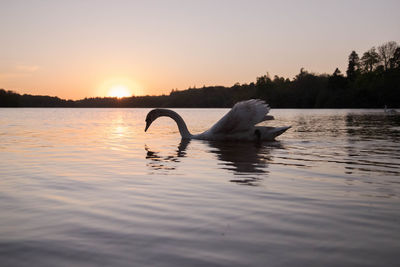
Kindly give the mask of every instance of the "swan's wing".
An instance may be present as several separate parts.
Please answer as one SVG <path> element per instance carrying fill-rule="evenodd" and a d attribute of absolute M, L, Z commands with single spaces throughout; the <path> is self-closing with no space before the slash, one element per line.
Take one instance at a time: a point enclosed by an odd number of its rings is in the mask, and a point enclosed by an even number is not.
<path fill-rule="evenodd" d="M 253 99 L 249 100 L 236 103 L 231 110 L 214 125 L 210 128 L 209 133 L 212 134 L 231 134 L 237 132 L 246 131 L 250 129 L 255 125 L 265 120 L 272 119 L 274 118 L 271 116 L 266 116 L 270 109 L 267 103 L 261 100 Z"/>

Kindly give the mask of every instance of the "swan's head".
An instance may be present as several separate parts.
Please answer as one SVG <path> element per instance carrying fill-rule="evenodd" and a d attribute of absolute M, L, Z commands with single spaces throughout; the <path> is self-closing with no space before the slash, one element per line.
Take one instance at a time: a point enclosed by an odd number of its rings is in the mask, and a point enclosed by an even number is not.
<path fill-rule="evenodd" d="M 154 109 L 152 110 L 147 114 L 146 118 L 146 122 L 145 133 L 147 130 L 150 126 L 154 120 L 155 120 L 161 115 L 158 109 Z"/>

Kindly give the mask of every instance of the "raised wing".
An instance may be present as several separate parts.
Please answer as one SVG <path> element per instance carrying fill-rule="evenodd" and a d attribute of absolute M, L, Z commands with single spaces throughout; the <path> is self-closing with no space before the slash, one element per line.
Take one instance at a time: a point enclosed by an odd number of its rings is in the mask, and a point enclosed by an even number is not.
<path fill-rule="evenodd" d="M 273 116 L 266 116 L 270 109 L 268 105 L 264 101 L 256 99 L 252 99 L 250 100 L 244 101 L 236 103 L 230 111 L 215 124 L 210 128 L 209 133 L 214 134 L 230 134 L 243 131 L 246 131 L 250 129 L 255 125 L 265 120 L 273 119 Z"/>

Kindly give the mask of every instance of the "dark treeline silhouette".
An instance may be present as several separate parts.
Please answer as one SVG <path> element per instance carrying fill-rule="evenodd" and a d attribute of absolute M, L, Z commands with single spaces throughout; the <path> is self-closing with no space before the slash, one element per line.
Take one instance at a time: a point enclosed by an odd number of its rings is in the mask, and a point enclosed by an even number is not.
<path fill-rule="evenodd" d="M 172 90 L 169 95 L 153 96 L 136 96 L 121 98 L 104 97 L 88 98 L 74 101 L 61 99 L 57 97 L 43 96 L 21 95 L 11 91 L 0 89 L 0 107 L 183 107 L 190 108 L 200 107 L 204 108 L 219 107 L 230 107 L 236 102 L 252 98 L 257 98 L 265 100 L 274 108 L 381 108 L 385 105 L 392 107 L 399 107 L 400 101 L 400 46 L 395 42 L 391 41 L 363 53 L 361 57 L 353 50 L 348 57 L 348 65 L 345 76 L 337 67 L 332 74 L 319 74 L 311 73 L 303 69 L 292 80 L 277 76 L 271 78 L 268 74 L 258 77 L 255 82 L 248 84 L 236 84 L 230 87 L 216 86 L 210 86 L 199 88 L 191 88 L 182 91 Z"/>

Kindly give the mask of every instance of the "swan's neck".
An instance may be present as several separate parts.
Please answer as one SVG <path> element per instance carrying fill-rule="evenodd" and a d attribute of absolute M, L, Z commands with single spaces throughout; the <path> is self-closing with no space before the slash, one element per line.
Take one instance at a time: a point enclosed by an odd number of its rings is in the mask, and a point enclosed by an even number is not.
<path fill-rule="evenodd" d="M 177 124 L 180 133 L 182 138 L 185 139 L 189 139 L 193 136 L 192 135 L 189 131 L 186 124 L 181 116 L 177 113 L 171 110 L 165 109 L 159 109 L 160 111 L 160 117 L 163 116 L 169 117 L 173 119 Z"/>

